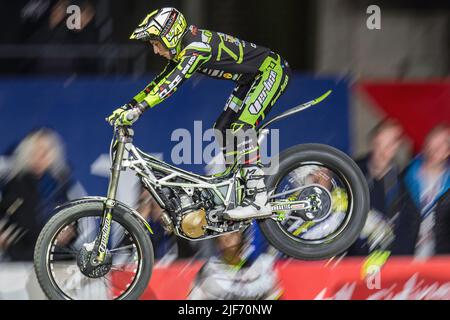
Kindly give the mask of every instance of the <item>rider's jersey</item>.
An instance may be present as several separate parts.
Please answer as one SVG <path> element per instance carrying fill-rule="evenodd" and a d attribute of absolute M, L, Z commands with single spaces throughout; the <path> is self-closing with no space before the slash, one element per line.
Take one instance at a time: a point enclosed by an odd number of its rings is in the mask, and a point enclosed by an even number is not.
<path fill-rule="evenodd" d="M 239 84 L 243 84 L 251 82 L 260 73 L 259 68 L 266 57 L 271 53 L 270 49 L 250 43 L 222 33 L 201 29 L 191 25 L 180 43 L 179 53 L 169 62 L 163 72 L 156 77 L 146 88 L 134 97 L 134 103 L 145 101 L 151 108 L 159 103 L 176 91 L 183 81 L 191 77 L 193 73 L 198 72 L 214 78 L 220 79 L 231 80 Z"/>

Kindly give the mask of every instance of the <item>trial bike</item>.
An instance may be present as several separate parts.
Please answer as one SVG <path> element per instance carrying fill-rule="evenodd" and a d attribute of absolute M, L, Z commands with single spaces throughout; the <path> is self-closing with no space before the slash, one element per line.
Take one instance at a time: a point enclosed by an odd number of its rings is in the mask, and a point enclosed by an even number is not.
<path fill-rule="evenodd" d="M 369 207 L 369 193 L 363 174 L 348 155 L 330 146 L 319 144 L 307 144 L 297 145 L 281 152 L 276 172 L 265 177 L 272 215 L 261 219 L 250 219 L 238 221 L 226 219 L 224 212 L 239 205 L 245 196 L 245 182 L 241 176 L 239 165 L 226 176 L 203 176 L 186 171 L 156 158 L 133 145 L 133 130 L 129 127 L 119 126 L 114 128 L 114 135 L 110 146 L 111 173 L 106 197 L 87 197 L 66 203 L 56 208 L 55 213 L 42 230 L 36 244 L 34 256 L 34 264 L 37 278 L 48 299 L 138 299 L 147 287 L 151 276 L 154 263 L 154 254 L 151 239 L 152 230 L 147 220 L 137 211 L 116 199 L 118 183 L 121 171 L 129 169 L 134 171 L 142 184 L 163 210 L 160 220 L 167 232 L 191 241 L 201 241 L 234 232 L 241 232 L 256 222 L 268 242 L 286 256 L 304 260 L 326 259 L 341 254 L 356 240 L 364 225 Z M 325 99 L 331 90 L 320 97 L 290 109 L 273 118 L 258 128 L 259 139 L 263 138 L 268 132 L 267 127 L 272 123 L 315 105 Z"/>

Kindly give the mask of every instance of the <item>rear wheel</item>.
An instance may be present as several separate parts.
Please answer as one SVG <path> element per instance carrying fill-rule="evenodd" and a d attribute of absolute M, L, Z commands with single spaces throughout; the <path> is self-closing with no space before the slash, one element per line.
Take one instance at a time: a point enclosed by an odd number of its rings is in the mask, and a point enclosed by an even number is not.
<path fill-rule="evenodd" d="M 270 201 L 280 203 L 295 201 L 305 201 L 311 204 L 310 209 L 274 212 L 279 219 L 267 219 L 259 221 L 262 232 L 270 243 L 280 251 L 297 259 L 310 260 L 326 259 L 339 254 L 348 249 L 358 237 L 365 223 L 369 207 L 369 194 L 367 185 L 364 177 L 357 165 L 344 153 L 334 148 L 325 145 L 315 144 L 306 144 L 293 147 L 280 154 L 278 173 L 267 177 L 266 184 L 271 196 Z"/>
<path fill-rule="evenodd" d="M 152 244 L 146 230 L 141 223 L 124 208 L 120 206 L 114 208 L 105 262 L 95 268 L 86 269 L 92 247 L 99 232 L 103 211 L 103 205 L 102 201 L 92 202 L 81 203 L 63 209 L 50 219 L 40 234 L 36 244 L 34 256 L 34 264 L 37 277 L 42 289 L 49 299 L 97 300 L 102 299 L 138 299 L 146 288 L 150 279 L 153 265 L 153 251 Z"/>

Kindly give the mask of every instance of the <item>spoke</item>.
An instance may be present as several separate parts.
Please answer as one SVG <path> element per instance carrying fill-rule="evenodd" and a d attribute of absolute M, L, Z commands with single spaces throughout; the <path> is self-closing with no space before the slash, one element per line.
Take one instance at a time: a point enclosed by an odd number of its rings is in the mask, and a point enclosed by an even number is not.
<path fill-rule="evenodd" d="M 292 225 L 288 227 L 287 231 L 293 233 L 291 232 L 296 229 L 301 226 L 303 219 L 301 222 L 300 220 L 296 220 Z"/>
<path fill-rule="evenodd" d="M 298 236 L 300 233 L 308 231 L 310 227 L 314 226 L 316 223 L 313 221 L 307 221 L 299 226 L 293 233 L 293 235 Z"/>
<path fill-rule="evenodd" d="M 91 242 L 93 240 L 91 236 L 99 231 L 98 230 L 98 223 L 99 217 L 93 216 L 91 217 L 85 217 L 79 220 L 77 224 L 77 230 L 83 241 L 85 243 Z M 91 219 L 93 223 L 89 223 Z M 91 228 L 92 230 L 89 229 Z"/>
<path fill-rule="evenodd" d="M 106 278 L 107 277 L 102 277 L 101 279 L 104 284 L 108 287 L 112 289 L 114 288 L 118 289 L 122 289 L 117 287 L 112 283 L 112 281 L 111 280 Z"/>
<path fill-rule="evenodd" d="M 137 271 L 137 267 L 139 266 L 132 266 L 135 268 L 130 268 L 130 266 L 128 265 L 124 265 L 124 266 L 120 268 L 113 266 L 112 265 L 111 270 L 115 271 L 119 273 L 123 273 L 132 275 L 132 278 L 135 278 L 138 272 Z"/>
<path fill-rule="evenodd" d="M 86 283 L 87 278 L 83 276 L 79 270 L 77 270 L 77 271 L 62 279 L 58 277 L 59 278 L 54 278 L 60 288 L 70 296 L 69 292 L 75 292 L 79 289 L 83 288 L 83 287 Z M 64 271 L 60 270 L 64 272 L 68 269 L 66 267 Z M 71 269 L 75 271 L 75 268 Z"/>
<path fill-rule="evenodd" d="M 124 268 L 119 268 L 115 266 L 123 265 L 125 264 L 115 264 L 111 266 L 111 270 L 115 271 L 119 271 L 121 272 L 128 271 Z"/>
<path fill-rule="evenodd" d="M 134 254 L 130 252 L 125 252 L 123 253 L 119 252 L 115 252 L 111 254 L 114 256 L 127 256 L 131 257 L 135 255 Z"/>
<path fill-rule="evenodd" d="M 105 293 L 109 298 L 109 293 L 105 285 L 102 281 L 99 281 L 99 278 L 91 279 L 93 278 L 87 278 L 86 284 L 83 288 L 78 294 L 83 300 L 92 299 L 104 299 L 105 297 Z"/>
<path fill-rule="evenodd" d="M 138 265 L 138 263 L 137 262 L 131 263 L 129 262 L 131 261 L 126 261 L 122 262 L 116 263 L 111 264 L 112 268 L 114 267 L 123 266 Z"/>
<path fill-rule="evenodd" d="M 100 279 L 103 279 L 103 281 L 108 287 L 113 288 L 120 289 L 122 293 L 121 294 L 125 291 L 126 291 L 127 288 L 121 288 L 114 284 L 114 282 L 112 280 L 105 276 L 104 276 Z M 129 282 L 132 283 L 133 281 Z M 134 278 L 132 279 L 134 280 Z M 105 281 L 106 280 L 108 281 Z"/>
<path fill-rule="evenodd" d="M 288 214 L 284 219 L 285 221 L 288 220 L 300 220 L 304 221 L 301 217 L 290 215 L 292 214 Z"/>
<path fill-rule="evenodd" d="M 76 255 L 78 254 L 78 251 L 76 249 L 72 248 L 69 247 L 69 248 L 59 246 L 55 244 L 54 243 L 54 247 L 60 249 L 58 250 L 62 250 L 64 252 L 59 252 L 53 251 L 50 253 L 55 254 L 64 254 L 62 253 Z"/>
<path fill-rule="evenodd" d="M 60 253 L 56 252 L 52 252 L 51 254 L 52 258 L 51 261 L 55 262 L 60 261 L 66 261 L 70 260 L 75 261 L 77 257 L 77 254 L 71 253 L 66 253 L 62 252 Z"/>
<path fill-rule="evenodd" d="M 277 184 L 274 193 L 270 198 L 271 204 L 289 204 L 290 201 L 296 200 L 302 202 L 302 200 L 297 200 L 297 196 L 304 193 L 305 188 L 317 186 L 328 194 L 331 203 L 327 203 L 330 207 L 327 212 L 320 212 L 328 216 L 321 216 L 319 221 L 306 221 L 291 211 L 286 211 L 282 221 L 279 221 L 281 228 L 290 235 L 303 240 L 300 241 L 307 241 L 311 240 L 316 241 L 327 239 L 331 236 L 335 237 L 338 233 L 342 232 L 342 224 L 344 220 L 351 216 L 350 208 L 351 202 L 349 191 L 349 185 L 332 169 L 323 164 L 304 163 L 281 178 Z M 335 205 L 336 199 L 331 194 L 335 190 L 342 190 L 339 194 L 343 194 L 338 200 L 337 204 L 344 203 L 340 206 Z M 343 217 L 340 216 L 342 211 Z M 309 195 L 309 192 L 304 194 Z M 320 210 L 325 210 L 327 207 Z M 339 216 L 335 215 L 339 213 Z"/>
<path fill-rule="evenodd" d="M 110 288 L 113 289 L 117 289 L 121 292 L 120 293 L 115 295 L 115 297 L 118 297 L 124 295 L 128 290 L 130 285 L 136 280 L 136 274 L 135 273 L 128 283 L 125 284 L 123 288 L 121 288 L 114 284 L 114 282 L 106 276 L 103 277 L 104 281 L 104 283 Z M 105 281 L 106 279 L 108 282 Z"/>
<path fill-rule="evenodd" d="M 276 194 L 273 195 L 268 198 L 270 199 L 274 199 L 274 198 L 283 196 L 293 193 L 297 191 L 299 191 L 309 186 L 302 186 L 300 187 L 299 187 Z"/>
<path fill-rule="evenodd" d="M 126 229 L 119 223 L 115 221 L 113 221 L 111 228 L 111 237 L 110 235 L 111 241 L 111 245 L 116 245 L 122 243 L 122 242 L 125 237 L 126 233 Z M 116 237 L 118 234 L 120 238 L 116 239 Z"/>
<path fill-rule="evenodd" d="M 134 259 L 120 259 L 122 260 L 111 264 L 111 269 L 116 270 L 114 271 L 129 272 L 135 272 L 134 270 L 138 268 L 139 264 L 138 262 L 134 261 L 132 260 Z"/>
<path fill-rule="evenodd" d="M 86 232 L 84 232 L 82 227 L 85 223 L 84 224 L 85 219 L 80 219 L 77 223 L 77 230 L 79 235 L 81 236 L 84 243 L 88 242 L 90 240 L 87 237 Z"/>
<path fill-rule="evenodd" d="M 104 280 L 106 279 L 104 276 L 103 280 L 104 278 L 103 282 L 109 290 L 110 292 L 108 293 L 112 296 L 111 297 L 115 299 L 116 298 L 121 296 L 125 291 L 126 293 L 126 289 L 119 288 L 113 284 L 112 283 L 110 284 Z M 114 293 L 114 289 L 118 289 L 119 293 L 118 294 Z"/>
<path fill-rule="evenodd" d="M 108 251 L 111 253 L 121 250 L 125 250 L 135 247 L 133 248 L 137 247 L 133 244 L 129 244 L 131 245 L 128 245 L 120 247 L 110 250 Z"/>

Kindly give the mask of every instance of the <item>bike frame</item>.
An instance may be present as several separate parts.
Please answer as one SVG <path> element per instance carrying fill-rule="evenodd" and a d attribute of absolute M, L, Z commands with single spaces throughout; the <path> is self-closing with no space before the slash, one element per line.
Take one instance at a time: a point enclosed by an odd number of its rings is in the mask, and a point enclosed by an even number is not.
<path fill-rule="evenodd" d="M 99 254 L 91 260 L 92 265 L 96 265 L 102 262 L 106 255 L 106 247 L 108 242 L 112 217 L 112 210 L 116 204 L 117 189 L 121 171 L 128 168 L 136 172 L 147 189 L 162 208 L 166 210 L 166 204 L 155 190 L 162 187 L 181 187 L 190 197 L 193 193 L 195 188 L 208 189 L 223 202 L 226 210 L 238 205 L 245 187 L 239 183 L 240 174 L 239 165 L 233 170 L 229 176 L 223 178 L 202 176 L 181 169 L 166 163 L 142 151 L 133 145 L 133 131 L 130 127 L 120 126 L 115 128 L 115 133 L 110 145 L 111 172 L 102 220 L 99 237 L 97 237 L 96 245 Z M 308 108 L 324 100 L 332 91 L 328 91 L 320 97 L 288 110 L 268 121 L 257 130 L 260 142 L 268 132 L 266 128 L 269 124 Z M 272 211 L 278 212 L 270 218 L 279 219 L 284 212 L 291 210 L 304 210 L 310 208 L 310 203 L 306 201 L 271 201 Z M 159 179 L 154 175 L 153 170 L 161 171 L 167 175 Z M 207 238 L 193 239 L 187 238 L 180 234 L 175 227 L 176 234 L 191 241 L 202 240 Z M 188 182 L 177 182 L 172 180 L 182 178 Z M 272 199 L 282 194 L 269 196 Z M 240 223 L 247 226 L 250 221 Z M 224 230 L 214 230 L 220 233 Z M 288 193 L 299 191 L 297 189 Z M 213 230 L 218 228 L 208 227 Z"/>
<path fill-rule="evenodd" d="M 120 172 L 128 168 L 134 171 L 139 177 L 146 188 L 158 203 L 162 209 L 166 209 L 166 204 L 156 191 L 156 189 L 164 187 L 181 187 L 190 197 L 193 193 L 195 188 L 210 189 L 220 200 L 226 208 L 237 205 L 238 201 L 237 196 L 244 186 L 240 185 L 238 177 L 240 176 L 239 170 L 235 171 L 232 175 L 227 178 L 207 177 L 195 174 L 181 169 L 166 163 L 140 150 L 132 144 L 134 132 L 131 128 L 123 127 L 117 127 L 110 148 L 110 157 L 112 165 L 107 197 L 105 201 L 105 207 L 103 221 L 100 229 L 102 234 L 100 238 L 100 243 L 107 243 L 109 235 L 109 227 L 112 217 L 110 213 L 116 204 L 116 198 L 118 183 L 120 176 Z M 157 170 L 166 174 L 163 178 L 157 179 L 153 170 Z M 98 259 L 102 260 L 106 251 L 102 252 L 103 246 L 100 245 Z M 186 238 L 175 229 L 177 235 L 192 241 L 205 239 L 206 238 L 196 239 Z M 188 182 L 178 182 L 172 181 L 177 178 L 182 178 Z M 218 232 L 224 232 L 222 230 L 211 227 L 208 228 Z"/>
<path fill-rule="evenodd" d="M 146 187 L 161 207 L 165 209 L 166 205 L 156 192 L 155 188 L 168 187 L 181 187 L 191 197 L 195 188 L 210 189 L 223 203 L 225 207 L 235 204 L 237 199 L 233 199 L 233 191 L 242 189 L 238 182 L 239 172 L 235 172 L 230 178 L 224 179 L 213 177 L 207 177 L 195 174 L 181 169 L 166 163 L 142 151 L 136 147 L 129 140 L 129 144 L 125 147 L 124 152 L 128 152 L 128 159 L 122 161 L 122 169 L 128 168 L 136 172 Z M 157 179 L 153 173 L 153 170 L 161 171 L 167 174 L 164 178 Z M 186 180 L 188 182 L 178 182 L 172 181 L 178 178 Z M 226 190 L 225 194 L 221 192 L 221 188 Z M 131 129 L 127 129 L 129 134 Z"/>

